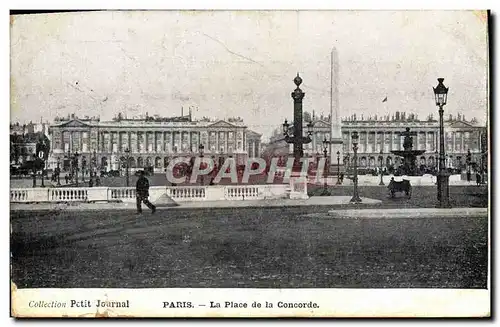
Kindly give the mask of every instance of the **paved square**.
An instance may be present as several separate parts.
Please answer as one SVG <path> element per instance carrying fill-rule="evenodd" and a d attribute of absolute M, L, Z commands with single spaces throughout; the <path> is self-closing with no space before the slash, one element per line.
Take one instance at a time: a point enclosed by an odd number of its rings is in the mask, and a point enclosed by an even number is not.
<path fill-rule="evenodd" d="M 328 214 L 329 207 L 292 207 L 286 208 L 192 209 L 162 210 L 153 215 L 146 211 L 139 217 L 132 210 L 32 212 L 15 211 L 11 213 L 12 231 L 11 243 L 12 259 L 12 278 L 19 288 L 54 287 L 131 287 L 259 287 L 263 288 L 330 287 L 376 288 L 409 287 L 485 288 L 487 280 L 487 217 L 464 218 L 372 219 L 333 219 Z M 311 213 L 318 213 L 313 219 Z"/>

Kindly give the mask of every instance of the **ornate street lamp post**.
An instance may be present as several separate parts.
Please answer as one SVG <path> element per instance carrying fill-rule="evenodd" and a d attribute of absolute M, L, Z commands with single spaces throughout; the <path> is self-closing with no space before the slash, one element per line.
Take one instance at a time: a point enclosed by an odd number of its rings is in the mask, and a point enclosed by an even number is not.
<path fill-rule="evenodd" d="M 340 151 L 337 151 L 337 183 L 335 184 L 339 185 L 341 184 L 340 175 Z"/>
<path fill-rule="evenodd" d="M 58 157 L 57 160 L 57 186 L 61 186 L 60 181 L 60 157 Z"/>
<path fill-rule="evenodd" d="M 82 172 L 82 182 L 85 183 L 85 179 L 86 163 L 87 165 L 86 159 L 82 158 L 82 164 L 81 162 Z"/>
<path fill-rule="evenodd" d="M 383 171 L 383 149 L 381 149 L 380 152 L 380 181 L 379 185 L 381 186 L 385 185 L 383 181 L 383 174 L 384 176 Z"/>
<path fill-rule="evenodd" d="M 129 169 L 130 155 L 130 151 L 127 147 L 124 151 L 126 155 L 125 160 L 126 158 L 126 166 L 125 164 L 126 172 L 126 186 L 129 187 Z"/>
<path fill-rule="evenodd" d="M 325 138 L 323 142 L 323 152 L 325 160 L 324 177 L 324 184 L 323 195 L 329 195 L 327 189 L 327 179 L 328 173 L 327 171 L 329 166 L 328 163 L 328 146 L 329 142 Z"/>
<path fill-rule="evenodd" d="M 198 148 L 199 152 L 200 159 L 201 158 L 205 157 L 204 156 L 204 145 L 200 143 Z M 204 185 L 204 177 L 205 176 L 201 175 L 201 184 Z M 200 166 L 202 163 L 202 158 L 200 161 Z"/>
<path fill-rule="evenodd" d="M 35 188 L 36 186 L 36 166 L 37 165 L 33 164 L 32 169 L 32 187 Z"/>
<path fill-rule="evenodd" d="M 45 148 L 44 144 L 42 140 L 39 140 L 36 145 L 35 154 L 35 159 L 33 163 L 35 168 L 35 180 L 36 178 L 36 172 L 38 165 L 38 163 L 41 163 L 41 187 L 45 187 L 44 183 L 45 163 Z"/>
<path fill-rule="evenodd" d="M 354 164 L 353 166 L 354 170 L 353 179 L 354 189 L 353 196 L 350 201 L 352 203 L 361 203 L 362 201 L 358 193 L 358 179 L 357 168 L 358 164 L 357 157 L 358 143 L 359 137 L 357 132 L 356 131 L 352 133 L 352 137 L 353 151 L 354 152 L 353 157 Z"/>
<path fill-rule="evenodd" d="M 93 153 L 93 157 L 92 162 L 93 164 L 91 176 L 92 178 L 92 173 L 95 178 L 97 175 L 97 159 L 96 150 L 94 149 Z"/>
<path fill-rule="evenodd" d="M 79 153 L 77 152 L 75 152 L 74 157 L 74 162 L 75 178 L 76 187 L 78 187 L 78 159 Z"/>
<path fill-rule="evenodd" d="M 344 165 L 346 165 L 346 175 L 349 176 L 350 176 L 350 164 L 351 164 L 350 160 L 350 156 L 349 152 L 347 152 L 344 159 Z"/>
<path fill-rule="evenodd" d="M 449 175 L 446 169 L 445 158 L 444 133 L 443 106 L 446 105 L 447 100 L 448 88 L 443 85 L 444 78 L 438 78 L 438 83 L 437 87 L 433 88 L 435 96 L 435 100 L 436 104 L 439 108 L 439 120 L 440 136 L 439 163 L 439 170 L 437 178 L 437 197 L 439 202 L 437 207 L 443 208 L 447 208 L 451 207 L 449 200 Z"/>
<path fill-rule="evenodd" d="M 311 142 L 312 129 L 313 125 L 310 121 L 307 126 L 308 128 L 308 136 L 303 137 L 303 114 L 302 101 L 305 95 L 305 93 L 299 87 L 302 82 L 302 80 L 297 72 L 297 76 L 294 78 L 294 82 L 297 88 L 290 94 L 294 100 L 294 111 L 293 132 L 293 136 L 289 136 L 289 125 L 286 119 L 283 125 L 283 133 L 285 137 L 285 141 L 289 144 L 293 144 L 294 170 L 300 167 L 300 160 L 303 156 L 303 145 Z"/>
<path fill-rule="evenodd" d="M 218 166 L 219 170 L 220 170 L 224 163 L 224 160 L 225 162 L 223 155 L 224 157 L 224 152 L 225 151 L 221 150 L 219 156 L 219 168 Z"/>
<path fill-rule="evenodd" d="M 487 136 L 485 132 L 482 132 L 480 135 L 481 145 L 480 143 L 481 151 L 481 163 L 480 168 L 481 174 L 480 172 L 481 179 L 480 184 L 484 184 L 486 183 L 485 178 L 485 173 L 488 167 L 487 164 L 487 150 Z"/>
<path fill-rule="evenodd" d="M 470 182 L 471 180 L 471 169 L 472 159 L 472 155 L 469 148 L 466 156 L 467 174 L 467 181 Z"/>
<path fill-rule="evenodd" d="M 44 182 L 45 165 L 45 161 L 42 157 L 41 161 L 42 159 L 42 164 L 41 179 L 41 187 L 45 187 Z"/>
<path fill-rule="evenodd" d="M 71 154 L 70 150 L 68 149 L 67 157 L 69 161 L 70 165 L 70 181 L 71 179 L 71 182 L 74 177 L 74 173 L 73 169 L 74 169 L 73 163 L 74 159 Z"/>

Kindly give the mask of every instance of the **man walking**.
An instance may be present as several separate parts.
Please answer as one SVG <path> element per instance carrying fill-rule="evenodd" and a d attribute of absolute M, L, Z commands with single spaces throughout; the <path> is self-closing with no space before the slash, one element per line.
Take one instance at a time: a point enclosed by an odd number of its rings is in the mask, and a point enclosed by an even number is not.
<path fill-rule="evenodd" d="M 153 214 L 155 213 L 156 209 L 156 208 L 152 203 L 148 201 L 149 193 L 149 183 L 148 179 L 144 176 L 144 171 L 141 170 L 140 173 L 139 179 L 137 180 L 136 187 L 136 196 L 137 212 L 138 214 L 142 213 L 142 203 L 144 203 L 147 207 L 151 209 Z"/>

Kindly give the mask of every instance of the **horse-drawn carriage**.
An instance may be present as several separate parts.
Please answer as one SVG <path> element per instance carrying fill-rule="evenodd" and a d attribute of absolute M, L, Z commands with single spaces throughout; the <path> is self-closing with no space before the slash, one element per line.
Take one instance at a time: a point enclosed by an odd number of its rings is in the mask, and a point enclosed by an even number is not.
<path fill-rule="evenodd" d="M 392 178 L 388 186 L 390 196 L 393 198 L 395 197 L 395 193 L 398 192 L 403 192 L 409 197 L 407 198 L 411 198 L 411 195 L 412 189 L 410 181 L 408 180 L 403 179 L 402 181 L 396 181 Z"/>

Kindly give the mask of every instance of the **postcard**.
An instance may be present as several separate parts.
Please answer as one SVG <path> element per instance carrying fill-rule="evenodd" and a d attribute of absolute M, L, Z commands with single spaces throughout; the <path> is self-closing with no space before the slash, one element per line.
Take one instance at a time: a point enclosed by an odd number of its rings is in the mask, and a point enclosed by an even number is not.
<path fill-rule="evenodd" d="M 490 231 L 489 11 L 276 10 L 272 11 L 190 10 L 99 10 L 63 12 L 12 12 L 10 18 L 10 221 L 11 317 L 41 317 L 441 317 L 491 317 Z"/>

